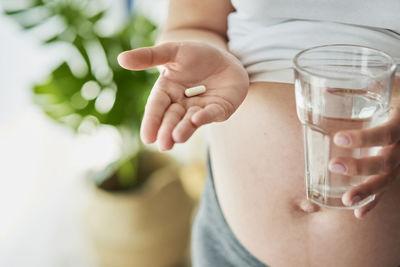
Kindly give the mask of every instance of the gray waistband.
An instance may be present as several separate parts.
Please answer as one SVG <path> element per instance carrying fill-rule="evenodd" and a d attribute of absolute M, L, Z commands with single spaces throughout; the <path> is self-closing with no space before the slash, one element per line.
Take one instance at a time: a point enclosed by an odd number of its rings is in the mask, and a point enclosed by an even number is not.
<path fill-rule="evenodd" d="M 210 157 L 208 157 L 208 177 L 205 184 L 203 194 L 197 215 L 193 226 L 192 241 L 192 261 L 194 267 L 232 266 L 233 267 L 268 267 L 261 262 L 246 250 L 240 242 L 236 238 L 226 221 L 222 213 L 215 190 L 211 166 Z"/>

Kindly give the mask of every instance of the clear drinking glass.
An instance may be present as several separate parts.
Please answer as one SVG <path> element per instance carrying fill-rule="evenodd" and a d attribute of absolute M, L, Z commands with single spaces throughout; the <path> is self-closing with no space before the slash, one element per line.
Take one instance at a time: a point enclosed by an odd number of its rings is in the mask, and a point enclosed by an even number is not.
<path fill-rule="evenodd" d="M 332 143 L 334 134 L 340 130 L 356 129 L 374 127 L 387 121 L 390 103 L 392 86 L 396 65 L 390 56 L 380 51 L 366 47 L 351 45 L 326 45 L 303 50 L 294 57 L 295 75 L 295 85 L 297 114 L 303 126 L 305 158 L 306 192 L 308 200 L 325 207 L 344 209 L 353 209 L 365 205 L 376 197 L 372 195 L 351 207 L 344 206 L 341 200 L 343 193 L 364 181 L 368 177 L 362 176 L 349 176 L 333 173 L 328 170 L 328 162 L 335 157 L 353 157 L 358 158 L 376 155 L 380 147 L 351 149 L 341 148 Z"/>

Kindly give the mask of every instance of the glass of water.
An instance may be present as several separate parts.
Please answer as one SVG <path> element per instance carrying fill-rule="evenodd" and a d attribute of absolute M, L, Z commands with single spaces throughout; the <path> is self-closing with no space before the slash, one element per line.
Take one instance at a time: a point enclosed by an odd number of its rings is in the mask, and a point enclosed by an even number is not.
<path fill-rule="evenodd" d="M 358 158 L 376 155 L 380 147 L 350 149 L 336 146 L 333 142 L 333 137 L 337 131 L 374 127 L 387 121 L 390 103 L 392 86 L 396 66 L 393 59 L 388 55 L 380 51 L 366 47 L 351 45 L 326 45 L 303 50 L 294 57 L 295 75 L 295 86 L 297 113 L 303 127 L 305 156 L 306 193 L 309 200 L 324 207 L 344 209 L 353 209 L 365 205 L 374 199 L 374 194 L 351 207 L 345 206 L 341 199 L 344 192 L 358 185 L 368 178 L 364 176 L 348 176 L 328 171 L 328 164 L 331 159 L 337 157 L 349 157 Z"/>

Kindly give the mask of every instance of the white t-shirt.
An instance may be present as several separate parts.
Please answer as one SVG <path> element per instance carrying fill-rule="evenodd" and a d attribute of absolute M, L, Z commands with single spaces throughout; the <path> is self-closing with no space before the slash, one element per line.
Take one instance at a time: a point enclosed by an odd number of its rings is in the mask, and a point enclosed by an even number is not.
<path fill-rule="evenodd" d="M 382 50 L 393 57 L 400 64 L 400 0 L 231 0 L 236 10 L 228 16 L 228 28 L 229 48 L 242 62 L 249 74 L 251 82 L 260 81 L 270 81 L 292 83 L 293 79 L 292 60 L 295 54 L 304 49 L 315 46 L 329 44 L 353 44 L 366 46 Z"/>

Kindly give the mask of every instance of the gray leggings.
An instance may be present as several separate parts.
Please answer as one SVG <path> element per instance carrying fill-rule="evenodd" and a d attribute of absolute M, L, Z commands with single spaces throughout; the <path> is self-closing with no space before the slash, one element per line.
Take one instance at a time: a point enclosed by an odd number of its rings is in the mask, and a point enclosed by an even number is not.
<path fill-rule="evenodd" d="M 208 161 L 208 177 L 205 184 L 203 194 L 197 214 L 195 218 L 192 230 L 191 248 L 192 256 L 192 263 L 193 267 L 268 267 L 253 256 L 242 246 L 232 232 L 223 215 L 216 195 L 212 173 L 210 165 L 210 161 Z"/>

